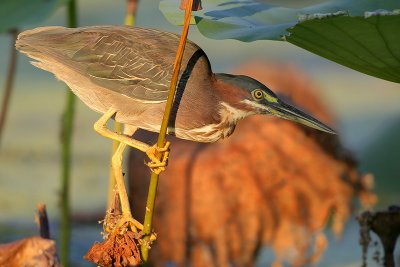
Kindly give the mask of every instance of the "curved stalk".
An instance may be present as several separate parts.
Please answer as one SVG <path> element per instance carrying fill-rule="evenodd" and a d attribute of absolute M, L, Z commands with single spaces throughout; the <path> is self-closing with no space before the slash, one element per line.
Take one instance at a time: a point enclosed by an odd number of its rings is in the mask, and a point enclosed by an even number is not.
<path fill-rule="evenodd" d="M 185 11 L 185 17 L 184 24 L 180 41 L 175 60 L 173 73 L 170 85 L 168 97 L 161 126 L 160 133 L 158 137 L 157 145 L 160 149 L 165 146 L 167 129 L 175 94 L 177 83 L 185 46 L 187 38 L 191 15 L 193 0 L 189 0 L 189 3 L 187 3 Z M 148 261 L 149 253 L 149 248 L 150 236 L 152 228 L 152 222 L 155 202 L 156 194 L 158 183 L 159 175 L 153 172 L 151 175 L 145 214 L 144 223 L 143 222 L 144 227 L 143 231 L 145 236 L 144 241 L 141 246 L 141 253 L 142 259 L 145 263 Z M 159 154 L 159 159 L 161 156 Z"/>

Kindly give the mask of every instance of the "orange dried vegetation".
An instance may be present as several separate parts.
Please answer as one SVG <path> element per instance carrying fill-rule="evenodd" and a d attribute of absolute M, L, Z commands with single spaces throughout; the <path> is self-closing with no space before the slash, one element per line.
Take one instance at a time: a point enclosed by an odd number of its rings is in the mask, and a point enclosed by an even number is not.
<path fill-rule="evenodd" d="M 213 144 L 204 144 L 172 139 L 168 170 L 162 174 L 158 190 L 155 217 L 155 229 L 159 237 L 151 254 L 151 260 L 157 266 L 163 266 L 169 260 L 181 266 L 219 266 L 253 266 L 256 255 L 263 245 L 271 246 L 275 253 L 274 267 L 282 266 L 285 260 L 295 267 L 317 262 L 329 244 L 323 231 L 330 218 L 333 232 L 338 235 L 342 232 L 345 223 L 351 215 L 353 198 L 358 196 L 363 206 L 370 206 L 377 200 L 370 191 L 373 181 L 372 175 L 362 176 L 357 172 L 355 163 L 348 152 L 342 148 L 337 136 L 324 133 L 277 118 L 266 116 L 253 116 L 240 122 L 232 137 Z M 254 77 L 323 121 L 332 125 L 333 119 L 316 95 L 310 82 L 293 67 L 283 66 L 268 66 L 261 64 L 251 64 L 240 68 L 240 73 Z M 132 150 L 130 160 L 129 175 L 132 205 L 136 216 L 144 213 L 149 172 L 143 163 L 145 159 L 142 154 Z M 149 141 L 155 139 L 147 133 L 139 138 Z"/>

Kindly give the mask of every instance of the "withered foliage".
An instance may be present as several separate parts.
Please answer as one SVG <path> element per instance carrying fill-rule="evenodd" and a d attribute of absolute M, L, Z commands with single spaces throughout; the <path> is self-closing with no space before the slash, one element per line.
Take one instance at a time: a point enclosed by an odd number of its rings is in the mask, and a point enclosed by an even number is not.
<path fill-rule="evenodd" d="M 353 197 L 358 197 L 364 206 L 372 205 L 377 199 L 370 191 L 373 181 L 372 176 L 358 174 L 356 164 L 348 152 L 342 148 L 337 136 L 316 131 L 282 119 L 265 116 L 254 116 L 241 121 L 232 136 L 214 144 L 204 144 L 172 139 L 168 170 L 161 176 L 158 191 L 155 216 L 155 229 L 159 237 L 151 253 L 152 262 L 158 267 L 171 260 L 181 266 L 236 266 L 254 266 L 255 256 L 263 245 L 271 246 L 275 252 L 274 267 L 281 266 L 285 260 L 295 267 L 317 262 L 329 244 L 323 231 L 330 220 L 334 234 L 339 235 L 351 214 Z M 239 73 L 251 76 L 266 84 L 274 91 L 286 95 L 285 99 L 294 103 L 328 124 L 333 125 L 332 118 L 314 92 L 312 84 L 294 68 L 253 64 L 241 68 Z M 143 163 L 145 159 L 142 154 L 132 150 L 129 165 L 129 180 L 134 214 L 139 215 L 144 213 L 149 172 Z M 142 140 L 154 140 L 154 135 L 142 134 Z"/>
<path fill-rule="evenodd" d="M 105 267 L 130 267 L 139 266 L 140 262 L 140 252 L 136 244 L 137 238 L 134 233 L 130 231 L 126 231 L 124 234 L 120 234 L 113 232 L 110 233 L 105 241 L 101 243 L 95 243 L 90 249 L 84 257 L 86 259 L 100 266 Z"/>
<path fill-rule="evenodd" d="M 121 209 L 118 194 L 115 192 L 114 199 L 103 221 L 104 237 L 104 241 L 100 243 L 98 242 L 94 243 L 87 253 L 84 258 L 94 263 L 99 266 L 106 267 L 130 267 L 139 266 L 141 262 L 140 253 L 138 246 L 139 241 L 142 237 L 142 234 L 138 232 L 132 232 L 127 225 L 123 225 L 118 228 L 118 222 L 121 218 Z"/>
<path fill-rule="evenodd" d="M 39 227 L 40 232 L 40 236 L 33 236 L 28 238 L 24 238 L 10 243 L 0 244 L 0 266 L 9 267 L 17 267 L 24 266 L 28 267 L 32 266 L 49 267 L 61 267 L 57 254 L 55 241 L 50 239 L 50 232 L 48 219 L 45 204 L 41 203 L 37 205 L 36 221 Z"/>
<path fill-rule="evenodd" d="M 61 264 L 59 262 L 56 251 L 56 245 L 54 240 L 42 238 L 38 236 L 26 238 L 10 243 L 4 244 L 0 244 L 0 266 L 14 267 L 27 266 L 55 267 L 61 267 Z"/>

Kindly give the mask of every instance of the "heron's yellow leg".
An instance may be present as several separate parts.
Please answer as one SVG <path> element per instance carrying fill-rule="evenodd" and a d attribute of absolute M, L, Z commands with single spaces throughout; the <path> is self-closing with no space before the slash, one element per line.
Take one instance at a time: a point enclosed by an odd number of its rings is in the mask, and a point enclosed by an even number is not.
<path fill-rule="evenodd" d="M 120 201 L 121 207 L 122 216 L 118 220 L 116 224 L 110 231 L 113 231 L 119 234 L 124 234 L 125 231 L 129 229 L 134 232 L 143 231 L 143 225 L 139 222 L 133 218 L 130 207 L 127 191 L 125 185 L 122 168 L 123 153 L 126 148 L 127 144 L 120 143 L 117 148 L 112 157 L 111 164 L 112 170 L 114 175 L 116 187 Z M 124 133 L 129 136 L 133 135 L 137 128 L 127 125 L 124 130 Z M 157 238 L 155 234 L 151 234 L 150 240 L 153 241 Z"/>
<path fill-rule="evenodd" d="M 147 144 L 123 134 L 119 134 L 114 132 L 107 128 L 107 123 L 116 112 L 116 109 L 110 108 L 107 112 L 103 114 L 99 120 L 95 122 L 94 126 L 94 130 L 103 136 L 120 142 L 146 153 L 149 158 L 150 158 L 151 162 L 147 164 L 153 172 L 158 173 L 165 170 L 167 163 L 169 153 L 168 151 L 170 142 L 166 142 L 165 147 L 160 149 L 155 145 L 151 146 Z M 157 153 L 164 153 L 160 161 L 158 158 Z"/>
<path fill-rule="evenodd" d="M 95 122 L 94 126 L 94 130 L 103 136 L 127 145 L 135 148 L 141 151 L 146 152 L 150 147 L 149 145 L 134 139 L 126 135 L 116 133 L 107 128 L 107 123 L 116 112 L 116 110 L 112 108 L 107 111 L 107 112 L 103 114 L 99 120 Z"/>
<path fill-rule="evenodd" d="M 117 189 L 121 205 L 122 214 L 122 218 L 119 220 L 115 229 L 118 230 L 126 224 L 130 227 L 132 231 L 137 232 L 137 229 L 141 230 L 143 229 L 143 225 L 133 218 L 131 212 L 127 193 L 122 172 L 122 159 L 123 153 L 127 145 L 123 143 L 120 143 L 117 149 L 112 157 L 112 168 L 116 182 Z"/>

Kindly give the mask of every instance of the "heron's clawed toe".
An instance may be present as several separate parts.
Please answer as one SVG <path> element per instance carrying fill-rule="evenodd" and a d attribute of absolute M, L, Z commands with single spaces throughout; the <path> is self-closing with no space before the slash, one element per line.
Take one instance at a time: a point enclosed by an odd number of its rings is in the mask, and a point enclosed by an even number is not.
<path fill-rule="evenodd" d="M 130 231 L 134 233 L 139 241 L 139 245 L 141 243 L 144 236 L 143 229 L 144 228 L 142 224 L 138 221 L 134 219 L 131 215 L 126 215 L 122 217 L 121 217 L 112 231 L 115 234 L 123 235 L 126 231 Z M 155 241 L 157 237 L 157 233 L 151 233 L 150 236 L 150 242 L 151 242 Z"/>
<path fill-rule="evenodd" d="M 139 232 L 143 230 L 143 226 L 140 222 L 136 220 L 130 215 L 123 215 L 118 221 L 113 230 L 114 231 L 120 234 L 123 234 L 123 232 L 129 230 L 136 233 L 137 232 Z"/>
<path fill-rule="evenodd" d="M 158 153 L 159 152 L 168 152 L 170 148 L 170 142 L 168 141 L 167 140 L 164 146 L 165 147 L 160 148 L 156 145 L 154 145 L 154 146 Z"/>
<path fill-rule="evenodd" d="M 168 163 L 169 151 L 170 142 L 166 142 L 165 146 L 161 148 L 160 148 L 156 145 L 150 147 L 146 152 L 147 155 L 150 159 L 152 161 L 145 164 L 155 173 L 158 174 L 165 170 Z M 162 153 L 161 159 L 160 159 L 156 156 L 160 153 Z"/>

